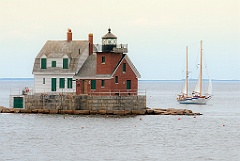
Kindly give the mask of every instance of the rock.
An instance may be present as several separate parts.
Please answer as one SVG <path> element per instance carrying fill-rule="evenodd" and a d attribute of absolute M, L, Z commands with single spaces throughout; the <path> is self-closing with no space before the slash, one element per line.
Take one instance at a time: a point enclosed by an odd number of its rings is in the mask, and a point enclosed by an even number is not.
<path fill-rule="evenodd" d="M 142 109 L 140 110 L 132 110 L 132 114 L 135 115 L 145 115 L 147 111 L 146 109 Z"/>
<path fill-rule="evenodd" d="M 90 111 L 88 110 L 80 110 L 78 111 L 80 115 L 89 115 L 90 113 Z"/>
<path fill-rule="evenodd" d="M 69 114 L 70 115 L 74 114 L 73 110 L 62 110 L 64 114 Z"/>
<path fill-rule="evenodd" d="M 38 112 L 36 113 L 44 113 L 44 109 L 37 109 Z"/>
<path fill-rule="evenodd" d="M 3 108 L 2 111 L 2 113 L 9 113 L 10 111 L 11 110 L 7 108 Z"/>
<path fill-rule="evenodd" d="M 102 115 L 105 115 L 107 111 L 108 110 L 98 110 L 98 113 Z"/>
<path fill-rule="evenodd" d="M 157 115 L 160 115 L 165 113 L 167 112 L 160 109 L 154 109 L 154 112 L 153 113 Z"/>
<path fill-rule="evenodd" d="M 32 109 L 31 112 L 34 113 L 38 113 L 38 109 Z"/>
<path fill-rule="evenodd" d="M 147 114 L 152 115 L 150 114 L 154 114 L 154 109 L 148 109 L 146 110 Z"/>
<path fill-rule="evenodd" d="M 31 110 L 29 109 L 20 109 L 19 113 L 31 113 Z"/>
<path fill-rule="evenodd" d="M 98 113 L 97 110 L 91 110 L 89 111 L 90 115 L 96 115 Z"/>
<path fill-rule="evenodd" d="M 106 110 L 106 114 L 109 115 L 113 115 L 113 110 Z"/>
<path fill-rule="evenodd" d="M 58 114 L 58 110 L 56 109 L 50 109 L 49 114 Z"/>
<path fill-rule="evenodd" d="M 10 108 L 9 111 L 9 113 L 14 113 L 14 108 Z"/>
<path fill-rule="evenodd" d="M 14 109 L 14 113 L 19 113 L 20 111 L 20 109 Z"/>
<path fill-rule="evenodd" d="M 42 113 L 45 114 L 49 114 L 50 112 L 50 110 L 48 109 L 44 109 Z"/>
<path fill-rule="evenodd" d="M 113 114 L 116 115 L 124 115 L 124 113 L 125 115 L 124 110 L 113 110 Z"/>

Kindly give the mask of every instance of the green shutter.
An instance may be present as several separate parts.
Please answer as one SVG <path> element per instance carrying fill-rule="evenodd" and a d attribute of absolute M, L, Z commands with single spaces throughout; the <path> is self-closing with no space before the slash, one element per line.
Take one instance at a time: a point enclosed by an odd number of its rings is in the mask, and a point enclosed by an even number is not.
<path fill-rule="evenodd" d="M 14 97 L 14 103 L 13 107 L 16 108 L 23 108 L 23 97 Z"/>
<path fill-rule="evenodd" d="M 126 88 L 129 89 L 131 89 L 131 80 L 127 80 Z"/>
<path fill-rule="evenodd" d="M 67 81 L 67 88 L 72 88 L 72 78 L 68 78 Z"/>
<path fill-rule="evenodd" d="M 65 78 L 60 78 L 59 81 L 59 88 L 65 88 Z"/>
<path fill-rule="evenodd" d="M 122 67 L 122 71 L 125 72 L 126 72 L 126 63 L 123 63 Z"/>
<path fill-rule="evenodd" d="M 41 69 L 46 69 L 47 65 L 46 67 L 47 63 L 47 59 L 45 58 L 41 58 Z"/>
<path fill-rule="evenodd" d="M 51 91 L 56 91 L 56 78 L 52 78 L 51 81 Z"/>
<path fill-rule="evenodd" d="M 96 80 L 91 80 L 91 89 L 96 89 Z"/>
<path fill-rule="evenodd" d="M 56 67 L 56 61 L 52 61 L 52 67 Z"/>
<path fill-rule="evenodd" d="M 63 69 L 68 69 L 68 58 L 63 58 Z"/>

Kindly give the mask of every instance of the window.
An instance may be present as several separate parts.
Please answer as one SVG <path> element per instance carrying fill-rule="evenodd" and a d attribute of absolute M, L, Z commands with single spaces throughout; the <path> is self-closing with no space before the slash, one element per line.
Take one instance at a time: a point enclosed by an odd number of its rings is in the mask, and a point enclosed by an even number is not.
<path fill-rule="evenodd" d="M 56 61 L 52 61 L 52 67 L 56 67 Z"/>
<path fill-rule="evenodd" d="M 63 58 L 63 69 L 68 69 L 68 58 Z"/>
<path fill-rule="evenodd" d="M 68 78 L 67 81 L 67 88 L 72 88 L 72 78 Z"/>
<path fill-rule="evenodd" d="M 96 80 L 91 80 L 91 89 L 94 89 L 92 90 L 96 89 Z"/>
<path fill-rule="evenodd" d="M 126 63 L 123 63 L 122 68 L 123 73 L 127 72 L 126 71 Z"/>
<path fill-rule="evenodd" d="M 43 84 L 45 84 L 45 78 L 43 78 Z"/>
<path fill-rule="evenodd" d="M 118 84 L 118 76 L 115 76 L 115 83 Z"/>
<path fill-rule="evenodd" d="M 129 89 L 131 89 L 131 80 L 127 80 L 126 88 Z"/>
<path fill-rule="evenodd" d="M 102 56 L 102 62 L 100 63 L 105 64 L 105 56 Z"/>
<path fill-rule="evenodd" d="M 103 80 L 101 80 L 101 86 L 103 89 L 105 85 L 105 81 Z"/>
<path fill-rule="evenodd" d="M 41 69 L 46 69 L 47 65 L 46 67 L 47 63 L 47 59 L 45 58 L 41 58 Z"/>
<path fill-rule="evenodd" d="M 65 88 L 65 78 L 60 78 L 59 81 L 59 88 Z"/>

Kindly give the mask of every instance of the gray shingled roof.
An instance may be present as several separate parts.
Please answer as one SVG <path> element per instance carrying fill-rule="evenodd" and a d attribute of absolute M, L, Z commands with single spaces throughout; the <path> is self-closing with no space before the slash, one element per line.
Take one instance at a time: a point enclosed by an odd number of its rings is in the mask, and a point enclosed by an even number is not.
<path fill-rule="evenodd" d="M 142 76 L 140 74 L 135 67 L 127 55 L 125 53 L 123 56 L 116 66 L 112 73 L 108 74 L 106 74 L 96 75 L 96 62 L 97 54 L 93 54 L 91 55 L 90 55 L 83 65 L 81 69 L 79 71 L 74 77 L 77 79 L 111 79 L 119 67 L 122 61 L 123 61 L 125 58 L 128 63 L 130 67 L 133 71 L 138 79 L 139 78 Z"/>
<path fill-rule="evenodd" d="M 96 54 L 91 54 L 84 63 L 82 67 L 74 77 L 78 77 L 77 78 L 81 77 L 83 79 L 88 79 L 95 78 L 96 76 Z"/>
<path fill-rule="evenodd" d="M 44 72 L 44 73 L 48 72 L 55 73 L 59 73 L 63 72 L 63 69 L 61 68 L 56 67 L 52 68 L 50 67 L 44 70 L 40 69 L 40 60 L 43 55 L 44 55 L 48 58 L 62 58 L 65 54 L 70 58 L 69 69 L 64 69 L 64 73 L 71 73 L 76 72 L 78 65 L 79 59 L 81 56 L 84 57 L 87 57 L 82 55 L 83 51 L 89 48 L 89 41 L 85 40 L 81 40 L 71 41 L 61 40 L 63 41 L 47 41 L 35 59 L 33 70 L 33 74 L 35 72 Z M 80 55 L 79 53 L 80 50 Z"/>
<path fill-rule="evenodd" d="M 40 51 L 36 58 L 40 58 L 44 53 L 47 57 L 48 58 L 60 58 L 65 54 L 67 54 L 69 58 L 78 58 L 79 56 L 79 48 L 81 52 L 87 47 L 88 47 L 89 41 L 85 40 L 69 41 L 64 40 L 60 41 L 49 41 L 51 40 L 47 41 L 43 47 Z"/>

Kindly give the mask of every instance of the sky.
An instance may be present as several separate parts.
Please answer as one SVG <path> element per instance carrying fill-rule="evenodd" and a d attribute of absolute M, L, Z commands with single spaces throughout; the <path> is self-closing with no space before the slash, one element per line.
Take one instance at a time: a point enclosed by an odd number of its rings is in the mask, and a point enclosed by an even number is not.
<path fill-rule="evenodd" d="M 240 0 L 120 0 L 57 0 L 0 0 L 0 78 L 33 78 L 32 71 L 34 60 L 37 55 L 47 40 L 66 40 L 66 33 L 68 28 L 72 29 L 74 40 L 87 40 L 89 32 L 94 34 L 94 43 L 101 44 L 101 37 L 106 34 L 109 27 L 111 28 L 113 34 L 117 36 L 119 44 L 128 44 L 128 54 L 131 60 L 140 73 L 142 80 L 175 80 L 184 79 L 185 59 L 186 45 L 189 49 L 189 64 L 190 78 L 194 78 L 198 77 L 197 67 L 199 56 L 200 40 L 203 40 L 203 61 L 207 69 L 203 77 L 208 78 L 226 80 L 240 80 Z"/>

